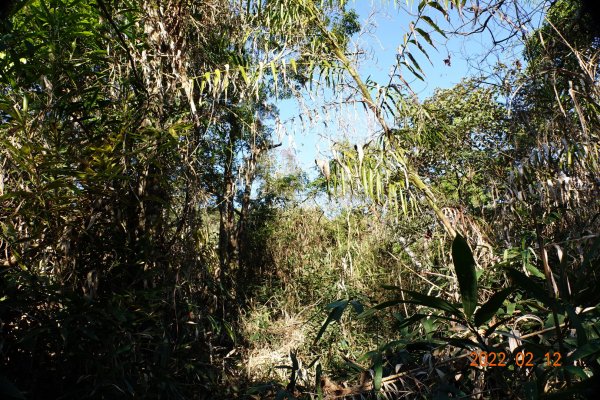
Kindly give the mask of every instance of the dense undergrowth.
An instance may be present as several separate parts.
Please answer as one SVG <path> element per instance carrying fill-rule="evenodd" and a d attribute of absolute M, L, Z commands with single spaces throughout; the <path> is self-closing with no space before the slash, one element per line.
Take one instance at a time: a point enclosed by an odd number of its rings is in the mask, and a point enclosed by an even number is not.
<path fill-rule="evenodd" d="M 345 1 L 243 1 L 10 1 L 0 14 L 0 397 L 15 399 L 147 399 L 482 398 L 486 399 L 593 398 L 600 390 L 600 280 L 599 51 L 594 9 L 574 0 L 554 1 L 545 11 L 547 18 L 526 35 L 507 17 L 522 18 L 504 2 L 418 2 L 396 68 L 417 77 L 423 72 L 411 52 L 429 57 L 435 47 L 435 35 L 446 36 L 433 16 L 464 21 L 478 34 L 484 16 L 523 40 L 523 60 L 497 66 L 484 77 L 471 77 L 420 102 L 403 78 L 378 89 L 360 78 L 348 47 L 361 28 L 356 14 Z M 291 160 L 277 154 L 277 101 L 297 96 L 308 120 L 324 116 L 307 109 L 300 93 L 321 95 L 317 83 L 364 106 L 381 128 L 379 139 L 360 146 L 334 137 L 330 161 L 316 160 L 319 176 L 312 180 Z"/>

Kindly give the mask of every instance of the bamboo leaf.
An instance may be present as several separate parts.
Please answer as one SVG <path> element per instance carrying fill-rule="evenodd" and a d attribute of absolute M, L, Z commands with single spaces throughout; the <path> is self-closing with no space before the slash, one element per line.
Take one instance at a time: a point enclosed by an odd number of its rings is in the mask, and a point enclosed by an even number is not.
<path fill-rule="evenodd" d="M 214 72 L 214 76 L 213 81 L 214 88 L 218 88 L 220 84 L 221 80 L 221 71 L 218 69 L 217 68 Z"/>
<path fill-rule="evenodd" d="M 383 309 L 407 302 L 400 299 L 393 299 L 395 300 L 390 300 L 379 304 L 371 308 L 364 311 L 358 315 L 359 320 L 360 319 L 365 318 L 374 314 L 378 311 Z"/>
<path fill-rule="evenodd" d="M 271 61 L 270 64 L 270 66 L 273 78 L 275 80 L 277 79 L 278 71 L 274 61 Z"/>
<path fill-rule="evenodd" d="M 428 53 L 427 52 L 419 42 L 417 42 L 416 45 L 417 47 L 421 52 L 427 59 L 432 66 L 433 64 L 433 63 Z"/>
<path fill-rule="evenodd" d="M 416 292 L 406 290 L 402 290 L 414 299 L 416 304 L 448 312 L 458 317 L 462 317 L 462 314 L 459 309 L 449 302 L 438 297 L 431 296 Z"/>
<path fill-rule="evenodd" d="M 250 81 L 247 74 L 245 69 L 243 66 L 239 65 L 238 68 L 243 79 L 247 86 L 248 84 L 249 86 Z"/>
<path fill-rule="evenodd" d="M 430 45 L 435 48 L 435 46 L 429 34 L 422 29 L 417 27 L 415 29 Z"/>
<path fill-rule="evenodd" d="M 344 311 L 349 303 L 349 300 L 341 300 L 329 304 L 325 307 L 331 310 L 326 320 L 320 329 L 314 341 L 314 345 L 318 342 L 324 333 L 326 329 L 334 320 L 339 322 L 342 316 Z"/>
<path fill-rule="evenodd" d="M 514 287 L 510 287 L 502 290 L 498 292 L 491 296 L 489 300 L 478 309 L 474 316 L 475 325 L 479 327 L 487 322 L 495 315 L 498 310 L 502 305 L 505 299 L 514 291 Z"/>
<path fill-rule="evenodd" d="M 445 18 L 447 15 L 447 10 L 446 12 L 447 6 L 447 2 L 446 5 L 446 9 L 445 9 L 436 1 L 432 1 L 428 2 L 428 6 L 429 6 L 437 10 L 444 15 Z"/>
<path fill-rule="evenodd" d="M 402 329 L 411 325 L 419 321 L 428 316 L 427 314 L 421 314 L 417 313 L 407 318 L 402 319 L 397 316 L 396 316 L 399 322 L 395 327 L 397 328 L 395 329 Z"/>
<path fill-rule="evenodd" d="M 383 360 L 382 356 L 380 352 L 376 352 L 376 353 L 373 360 L 374 364 L 373 368 L 374 370 L 374 374 L 373 387 L 375 391 L 379 391 L 380 390 L 382 386 L 383 366 Z"/>
<path fill-rule="evenodd" d="M 419 64 L 410 52 L 407 52 L 407 55 L 408 57 L 411 61 L 414 66 L 418 71 L 423 72 Z"/>
<path fill-rule="evenodd" d="M 443 36 L 445 39 L 446 37 L 445 33 L 439 28 L 439 27 L 430 17 L 424 15 L 420 17 L 422 19 L 437 32 Z"/>
<path fill-rule="evenodd" d="M 467 318 L 471 317 L 477 305 L 477 281 L 475 267 L 475 261 L 471 250 L 466 240 L 458 233 L 452 244 L 452 256 L 458 281 L 464 311 Z"/>
<path fill-rule="evenodd" d="M 593 356 L 597 356 L 600 352 L 600 340 L 596 339 L 597 340 L 591 341 L 584 345 L 577 348 L 567 359 L 567 363 L 570 364 L 575 361 L 588 357 Z"/>
<path fill-rule="evenodd" d="M 362 303 L 357 300 L 351 300 L 350 303 L 352 306 L 355 312 L 360 315 L 364 310 L 364 305 L 363 307 Z"/>

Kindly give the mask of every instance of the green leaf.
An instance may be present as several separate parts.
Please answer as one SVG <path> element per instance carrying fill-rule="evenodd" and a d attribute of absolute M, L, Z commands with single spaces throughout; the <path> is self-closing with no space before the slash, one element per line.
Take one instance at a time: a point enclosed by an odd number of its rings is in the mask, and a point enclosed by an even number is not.
<path fill-rule="evenodd" d="M 543 279 L 545 279 L 545 276 L 543 272 L 542 272 L 533 265 L 529 263 L 526 263 L 525 266 L 528 272 L 537 277 Z"/>
<path fill-rule="evenodd" d="M 430 44 L 434 49 L 435 47 L 435 46 L 429 34 L 422 29 L 417 27 L 417 28 L 414 29 Z"/>
<path fill-rule="evenodd" d="M 298 72 L 297 64 L 296 60 L 292 58 L 291 60 L 290 58 L 290 65 L 291 65 L 294 72 L 295 73 L 297 74 Z"/>
<path fill-rule="evenodd" d="M 445 337 L 444 339 L 447 343 L 447 344 L 455 347 L 464 349 L 468 350 L 476 348 L 483 348 L 482 344 L 476 342 L 467 338 L 459 338 Z"/>
<path fill-rule="evenodd" d="M 316 380 L 317 396 L 318 400 L 322 400 L 323 398 L 323 394 L 321 384 L 322 371 L 322 367 L 320 363 L 316 365 Z"/>
<path fill-rule="evenodd" d="M 355 312 L 360 315 L 360 314 L 364 312 L 364 307 L 361 302 L 360 302 L 357 300 L 353 300 L 349 302 L 352 306 Z"/>
<path fill-rule="evenodd" d="M 416 78 L 422 81 L 424 81 L 424 77 L 416 71 L 416 69 L 410 64 L 404 61 L 402 61 L 401 64 L 405 66 Z"/>
<path fill-rule="evenodd" d="M 313 344 L 316 344 L 320 339 L 324 333 L 327 327 L 334 321 L 340 321 L 342 315 L 349 302 L 348 300 L 340 300 L 335 302 L 334 302 L 327 305 L 326 308 L 331 309 L 331 310 L 326 320 L 320 329 L 315 339 Z"/>
<path fill-rule="evenodd" d="M 275 399 L 278 400 L 283 400 L 287 399 L 290 400 L 294 400 L 295 398 L 292 394 L 287 391 L 282 389 L 277 392 Z"/>
<path fill-rule="evenodd" d="M 383 373 L 383 359 L 382 354 L 380 350 L 374 350 L 376 351 L 371 351 L 367 353 L 360 357 L 358 361 L 366 359 L 370 359 L 373 364 L 373 370 L 374 374 L 373 379 L 373 386 L 376 392 L 381 389 Z"/>
<path fill-rule="evenodd" d="M 420 17 L 422 19 L 428 23 L 431 27 L 445 38 L 446 38 L 446 35 L 445 34 L 439 27 L 430 17 L 424 15 Z"/>
<path fill-rule="evenodd" d="M 583 380 L 587 378 L 589 378 L 588 377 L 583 368 L 570 365 L 568 366 L 564 366 L 563 368 L 571 374 Z"/>
<path fill-rule="evenodd" d="M 411 61 L 413 65 L 418 71 L 423 72 L 420 66 L 416 60 L 412 55 L 410 52 L 406 52 L 406 53 L 408 57 Z"/>
<path fill-rule="evenodd" d="M 402 329 L 411 325 L 417 322 L 428 316 L 425 314 L 413 314 L 413 315 L 407 318 L 402 318 L 402 317 L 398 315 L 393 315 L 398 319 L 399 323 L 396 326 L 397 329 Z"/>
<path fill-rule="evenodd" d="M 274 79 L 276 80 L 277 79 L 278 71 L 274 61 L 271 61 L 270 64 L 271 71 Z"/>
<path fill-rule="evenodd" d="M 444 15 L 445 18 L 447 15 L 447 11 L 436 1 L 429 1 L 427 5 L 434 8 Z"/>
<path fill-rule="evenodd" d="M 476 326 L 478 327 L 484 324 L 490 320 L 494 316 L 498 310 L 502 305 L 505 299 L 514 291 L 514 287 L 510 287 L 502 290 L 498 292 L 491 296 L 489 300 L 478 309 L 474 316 L 474 321 Z"/>
<path fill-rule="evenodd" d="M 404 302 L 406 302 L 401 299 L 396 299 L 388 301 L 379 304 L 369 309 L 365 310 L 358 315 L 358 318 L 365 318 L 374 314 L 375 314 L 376 311 L 380 310 L 400 304 Z"/>
<path fill-rule="evenodd" d="M 433 64 L 433 63 L 429 55 L 422 45 L 418 42 L 415 43 L 417 47 L 421 52 L 427 59 L 432 66 Z"/>
<path fill-rule="evenodd" d="M 383 361 L 382 356 L 380 352 L 377 352 L 374 357 L 374 374 L 373 387 L 376 392 L 378 392 L 381 388 L 382 384 L 383 368 Z"/>
<path fill-rule="evenodd" d="M 250 81 L 247 74 L 245 69 L 243 66 L 239 65 L 238 68 L 246 85 L 249 85 Z"/>
<path fill-rule="evenodd" d="M 470 248 L 466 240 L 458 233 L 452 244 L 452 255 L 458 281 L 462 301 L 465 314 L 467 318 L 471 317 L 477 305 L 477 283 L 475 267 L 475 262 Z"/>
<path fill-rule="evenodd" d="M 596 339 L 598 340 L 591 341 L 584 345 L 577 348 L 567 359 L 567 364 L 571 364 L 573 362 L 593 355 L 596 356 L 600 353 L 600 340 Z"/>
<path fill-rule="evenodd" d="M 426 295 L 416 292 L 405 290 L 404 292 L 411 296 L 415 300 L 414 303 L 428 307 L 448 312 L 458 317 L 462 317 L 460 310 L 450 303 L 438 297 L 430 296 Z"/>

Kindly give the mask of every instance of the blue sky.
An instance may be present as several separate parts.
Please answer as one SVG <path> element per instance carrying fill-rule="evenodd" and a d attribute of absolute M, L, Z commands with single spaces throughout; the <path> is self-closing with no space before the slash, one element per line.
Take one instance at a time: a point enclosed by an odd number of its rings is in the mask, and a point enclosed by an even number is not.
<path fill-rule="evenodd" d="M 431 63 L 414 48 L 412 52 L 425 73 L 425 82 L 416 79 L 408 80 L 412 89 L 421 100 L 432 94 L 436 88 L 450 88 L 466 76 L 480 75 L 482 71 L 489 71 L 498 60 L 509 64 L 520 51 L 519 47 L 485 56 L 492 44 L 489 34 L 462 36 L 453 35 L 446 39 L 432 30 L 428 25 L 423 23 L 418 26 L 430 33 L 437 50 L 433 49 L 422 40 L 423 45 L 429 53 Z M 365 143 L 369 137 L 376 136 L 376 125 L 360 107 L 338 113 L 315 112 L 321 122 L 307 126 L 300 123 L 299 115 L 302 114 L 306 123 L 306 115 L 294 100 L 289 100 L 278 103 L 281 120 L 286 128 L 287 135 L 282 138 L 283 145 L 279 151 L 279 155 L 288 154 L 295 156 L 299 165 L 312 176 L 316 175 L 314 160 L 318 158 L 327 158 L 331 140 L 346 138 L 353 142 Z M 394 7 L 394 2 L 380 1 L 357 1 L 349 3 L 349 8 L 353 8 L 358 12 L 361 25 L 366 32 L 354 36 L 354 44 L 365 52 L 360 63 L 360 73 L 364 81 L 367 77 L 383 86 L 389 82 L 389 75 L 395 62 L 398 45 L 403 42 L 403 34 L 409 30 L 409 24 L 416 17 L 408 13 L 406 8 L 400 9 Z M 452 25 L 443 18 L 441 13 L 433 10 L 427 14 L 443 29 L 451 29 Z M 321 103 L 333 100 L 327 98 L 328 94 L 325 90 L 320 101 L 310 102 L 313 107 L 318 107 Z M 450 19 L 450 23 L 461 24 L 455 12 Z M 450 67 L 443 61 L 450 57 Z M 409 77 L 411 73 L 404 71 L 405 78 Z M 412 5 L 412 11 L 416 11 L 416 5 Z"/>

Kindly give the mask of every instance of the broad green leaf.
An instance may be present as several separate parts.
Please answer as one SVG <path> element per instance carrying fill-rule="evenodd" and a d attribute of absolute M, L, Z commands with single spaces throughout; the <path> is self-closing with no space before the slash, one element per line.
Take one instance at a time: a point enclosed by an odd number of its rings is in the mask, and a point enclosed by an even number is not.
<path fill-rule="evenodd" d="M 588 378 L 588 376 L 583 368 L 570 365 L 566 366 L 562 367 L 571 374 L 578 377 L 583 380 Z"/>
<path fill-rule="evenodd" d="M 373 370 L 374 374 L 373 379 L 373 385 L 375 390 L 380 390 L 381 386 L 383 374 L 383 359 L 381 349 L 378 350 L 370 351 L 363 355 L 358 359 L 359 362 L 368 359 L 370 359 L 373 364 Z"/>
<path fill-rule="evenodd" d="M 465 349 L 482 348 L 482 344 L 467 338 L 457 338 L 448 337 L 443 339 L 448 343 L 446 344 L 459 348 Z"/>
<path fill-rule="evenodd" d="M 330 303 L 325 306 L 326 309 L 334 309 L 340 307 L 344 307 L 347 305 L 348 301 L 346 300 L 337 300 L 337 301 Z"/>
<path fill-rule="evenodd" d="M 374 371 L 374 375 L 373 386 L 375 391 L 379 391 L 380 390 L 382 385 L 383 369 L 383 361 L 382 356 L 380 352 L 377 352 L 374 357 L 374 365 L 373 367 Z"/>
<path fill-rule="evenodd" d="M 489 300 L 478 309 L 474 316 L 474 321 L 476 326 L 478 327 L 484 324 L 490 320 L 494 316 L 498 310 L 502 305 L 504 301 L 514 290 L 514 288 L 510 287 L 502 290 L 498 292 L 491 296 Z"/>
<path fill-rule="evenodd" d="M 544 273 L 539 270 L 538 268 L 533 265 L 529 263 L 525 263 L 525 268 L 533 275 L 539 278 L 544 279 L 545 279 L 545 277 Z"/>
<path fill-rule="evenodd" d="M 471 317 L 477 305 L 477 283 L 475 267 L 475 262 L 470 248 L 466 240 L 458 233 L 452 244 L 452 255 L 458 281 L 462 301 L 465 314 L 467 318 Z"/>
<path fill-rule="evenodd" d="M 275 400 L 283 400 L 287 399 L 290 400 L 294 400 L 295 398 L 295 396 L 294 396 L 286 390 L 279 390 L 276 395 Z"/>

